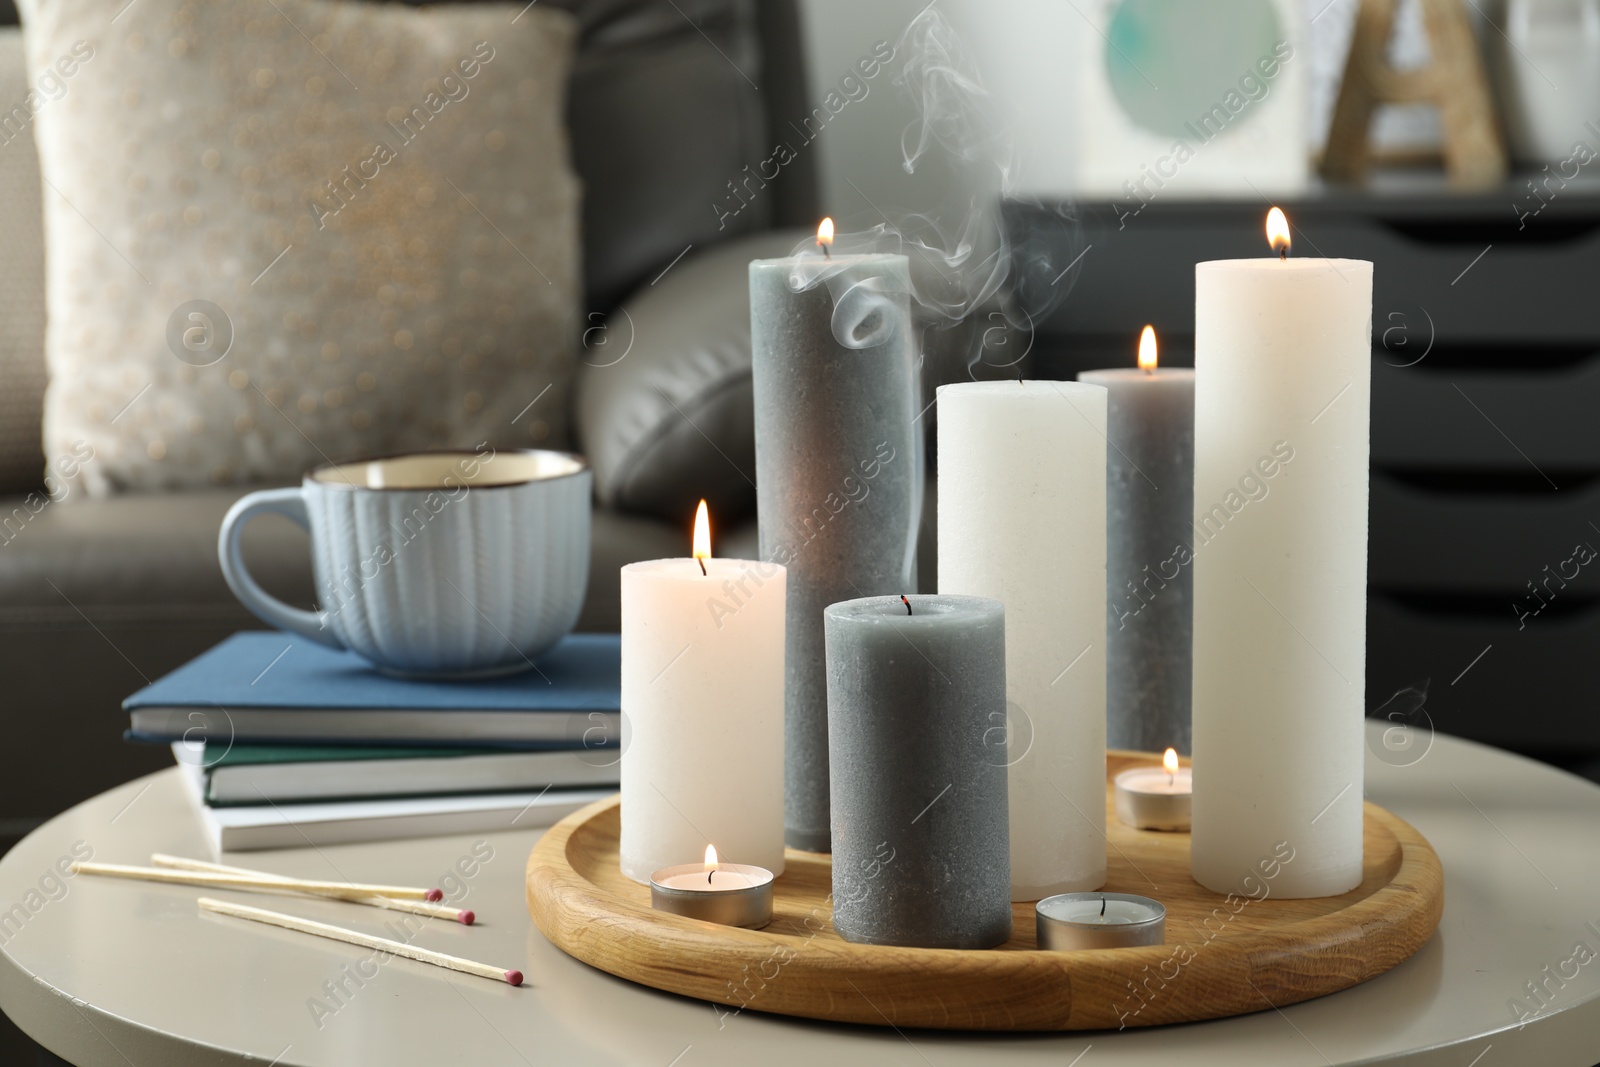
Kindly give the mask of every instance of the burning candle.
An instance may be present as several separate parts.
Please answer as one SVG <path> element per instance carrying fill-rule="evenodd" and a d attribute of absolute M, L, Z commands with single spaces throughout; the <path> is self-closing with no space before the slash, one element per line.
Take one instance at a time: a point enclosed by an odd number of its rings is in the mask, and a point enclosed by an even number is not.
<path fill-rule="evenodd" d="M 1164 754 L 1162 768 L 1135 768 L 1118 773 L 1114 781 L 1115 805 L 1118 818 L 1126 825 L 1139 829 L 1174 831 L 1188 831 L 1191 824 L 1192 773 L 1190 769 L 1180 767 L 1177 752 L 1169 747 Z"/>
<path fill-rule="evenodd" d="M 831 220 L 823 220 L 815 250 L 789 258 L 753 261 L 749 267 L 760 555 L 788 568 L 785 680 L 786 834 L 790 846 L 813 851 L 829 850 L 829 760 L 823 612 L 829 604 L 857 597 L 916 590 L 915 553 L 921 518 L 922 450 L 918 417 L 921 406 L 909 302 L 910 270 L 906 255 L 836 253 Z"/>
<path fill-rule="evenodd" d="M 1272 258 L 1199 263 L 1196 268 L 1196 360 L 1193 746 L 1195 767 L 1191 860 L 1194 879 L 1215 892 L 1239 891 L 1259 860 L 1287 841 L 1301 858 L 1274 883 L 1275 897 L 1335 896 L 1358 886 L 1362 876 L 1363 730 L 1372 283 L 1371 262 L 1289 257 L 1290 229 L 1276 208 L 1267 222 Z"/>
<path fill-rule="evenodd" d="M 1067 951 L 1159 945 L 1164 943 L 1165 907 L 1153 899 L 1122 893 L 1071 893 L 1052 896 L 1038 902 L 1035 908 L 1037 947 L 1047 950 Z"/>
<path fill-rule="evenodd" d="M 1156 333 L 1147 324 L 1138 343 L 1137 367 L 1084 371 L 1078 379 L 1107 389 L 1106 537 L 1107 637 L 1106 643 L 1107 745 L 1114 749 L 1150 750 L 1168 743 L 1187 753 L 1191 747 L 1192 551 L 1195 372 L 1188 368 L 1159 368 Z"/>
<path fill-rule="evenodd" d="M 653 909 L 724 925 L 751 928 L 764 928 L 772 919 L 774 874 L 761 866 L 720 862 L 714 845 L 706 845 L 703 863 L 669 866 L 653 872 L 650 880 Z"/>
<path fill-rule="evenodd" d="M 637 881 L 647 882 L 655 871 L 698 855 L 707 840 L 719 841 L 728 853 L 779 873 L 783 872 L 783 650 L 786 573 L 774 563 L 712 558 L 709 516 L 702 500 L 695 521 L 693 557 L 635 563 L 621 568 L 622 670 L 621 836 L 619 850 L 622 873 Z"/>

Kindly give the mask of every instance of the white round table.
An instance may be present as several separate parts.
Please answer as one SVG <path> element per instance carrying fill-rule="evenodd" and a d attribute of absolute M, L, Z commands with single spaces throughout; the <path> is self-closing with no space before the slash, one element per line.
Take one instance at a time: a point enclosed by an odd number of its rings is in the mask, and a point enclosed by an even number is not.
<path fill-rule="evenodd" d="M 1414 958 L 1366 984 L 1317 1000 L 1227 1020 L 1124 1032 L 1022 1035 L 912 1031 L 827 1024 L 725 1009 L 636 986 L 592 969 L 558 952 L 530 924 L 523 898 L 523 867 L 538 830 L 237 855 L 231 862 L 306 877 L 437 885 L 453 871 L 482 922 L 473 929 L 434 920 L 414 943 L 527 972 L 528 985 L 519 989 L 401 959 L 386 963 L 369 980 L 349 977 L 363 949 L 197 911 L 195 900 L 204 892 L 381 934 L 393 915 L 333 902 L 291 900 L 81 876 L 58 882 L 56 865 L 92 850 L 94 860 L 143 864 L 156 851 L 204 857 L 202 838 L 173 769 L 133 781 L 71 809 L 32 833 L 0 861 L 0 1007 L 42 1046 L 81 1067 L 187 1067 L 216 1064 L 419 1067 L 520 1064 L 772 1067 L 870 1063 L 876 1066 L 1160 1064 L 1206 1067 L 1386 1064 L 1451 1067 L 1590 1067 L 1600 1061 L 1600 957 L 1573 964 L 1575 945 L 1600 954 L 1600 787 L 1532 761 L 1441 735 L 1419 762 L 1368 758 L 1367 795 L 1415 825 L 1435 846 L 1446 871 L 1446 902 L 1439 932 Z M 1538 1014 L 1519 1027 L 1509 1005 L 1518 999 Z"/>

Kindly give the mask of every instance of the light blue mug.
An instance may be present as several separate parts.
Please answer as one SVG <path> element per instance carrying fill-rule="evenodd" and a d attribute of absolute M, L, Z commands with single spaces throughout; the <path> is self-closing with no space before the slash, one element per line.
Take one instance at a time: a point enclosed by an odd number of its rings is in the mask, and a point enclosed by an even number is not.
<path fill-rule="evenodd" d="M 589 560 L 591 471 L 582 456 L 543 450 L 496 451 L 485 446 L 478 451 L 424 453 L 325 466 L 307 473 L 300 486 L 254 492 L 237 501 L 222 521 L 218 549 L 224 578 L 239 600 L 263 621 L 331 647 L 352 650 L 386 673 L 410 677 L 485 678 L 524 670 L 573 628 L 584 601 Z M 240 533 L 252 518 L 265 513 L 284 515 L 308 530 L 319 606 L 313 612 L 295 608 L 267 594 L 247 571 L 240 548 Z"/>

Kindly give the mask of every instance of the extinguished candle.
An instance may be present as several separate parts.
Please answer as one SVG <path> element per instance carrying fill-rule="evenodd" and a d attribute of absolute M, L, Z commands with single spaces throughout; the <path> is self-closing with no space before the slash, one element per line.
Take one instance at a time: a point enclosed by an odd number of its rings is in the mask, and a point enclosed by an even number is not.
<path fill-rule="evenodd" d="M 829 604 L 857 597 L 916 592 L 916 544 L 921 521 L 922 475 L 916 349 L 909 307 L 910 278 L 907 256 L 830 251 L 831 221 L 815 249 L 801 256 L 752 262 L 749 267 L 759 540 L 761 558 L 783 564 L 788 571 L 785 739 L 786 837 L 792 847 L 814 851 L 829 850 L 829 767 L 823 612 Z"/>
<path fill-rule="evenodd" d="M 1274 895 L 1287 898 L 1338 895 L 1358 886 L 1362 878 L 1364 676 L 1372 286 L 1372 263 L 1352 260 L 1283 258 L 1202 262 L 1196 266 L 1196 376 L 1192 875 L 1216 892 L 1237 891 L 1261 859 L 1286 842 L 1300 858 L 1274 884 Z M 1275 253 L 1287 251 L 1290 231 L 1276 208 L 1268 232 Z"/>
<path fill-rule="evenodd" d="M 1106 539 L 1107 631 L 1107 746 L 1147 752 L 1170 744 L 1184 754 L 1191 750 L 1192 552 L 1195 372 L 1189 368 L 1159 368 L 1156 334 L 1146 325 L 1138 346 L 1138 366 L 1082 372 L 1078 380 L 1107 389 Z"/>
<path fill-rule="evenodd" d="M 777 564 L 710 557 L 709 521 L 702 501 L 695 525 L 694 557 L 634 563 L 621 568 L 622 716 L 620 866 L 625 876 L 646 883 L 658 869 L 693 862 L 711 842 L 729 859 L 782 873 L 784 866 L 782 791 L 783 756 L 782 699 L 785 570 Z"/>
<path fill-rule="evenodd" d="M 1042 950 L 1075 951 L 1164 944 L 1165 907 L 1154 899 L 1122 893 L 1072 893 L 1053 896 L 1038 902 L 1035 909 L 1037 946 Z"/>
<path fill-rule="evenodd" d="M 1006 604 L 1007 713 L 990 722 L 988 759 L 1009 769 L 1011 898 L 1021 902 L 1071 890 L 1098 889 L 1106 879 L 1105 798 L 1106 704 L 1106 390 L 1097 385 L 1049 380 L 947 384 L 938 390 L 938 472 L 939 585 L 941 593 L 992 597 Z"/>
<path fill-rule="evenodd" d="M 991 948 L 1006 941 L 1011 931 L 1007 821 L 1007 774 L 987 743 L 996 723 L 1003 722 L 1006 697 L 1006 608 L 993 598 L 941 595 L 861 598 L 829 606 L 825 614 L 833 834 L 833 925 L 841 937 L 854 942 L 936 948 Z"/>

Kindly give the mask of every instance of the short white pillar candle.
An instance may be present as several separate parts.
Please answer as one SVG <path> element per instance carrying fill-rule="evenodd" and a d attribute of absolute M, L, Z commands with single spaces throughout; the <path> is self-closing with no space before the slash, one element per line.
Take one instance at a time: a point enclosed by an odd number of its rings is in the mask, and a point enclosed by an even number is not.
<path fill-rule="evenodd" d="M 625 876 L 646 884 L 658 869 L 698 861 L 709 843 L 728 860 L 783 873 L 783 695 L 785 568 L 772 563 L 717 558 L 682 558 L 633 563 L 621 569 L 622 663 L 621 692 L 622 715 L 620 867 Z"/>

